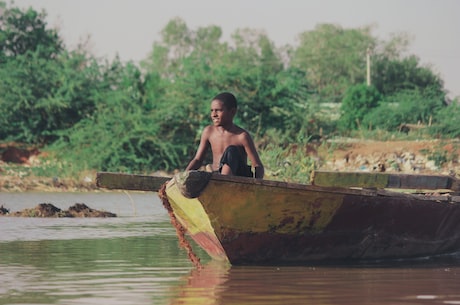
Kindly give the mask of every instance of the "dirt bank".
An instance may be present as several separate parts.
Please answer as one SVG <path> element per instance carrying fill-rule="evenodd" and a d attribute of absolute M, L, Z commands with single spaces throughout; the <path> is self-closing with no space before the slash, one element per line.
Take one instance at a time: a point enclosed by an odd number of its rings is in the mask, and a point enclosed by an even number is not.
<path fill-rule="evenodd" d="M 437 174 L 452 175 L 460 179 L 460 163 L 459 156 L 460 140 L 385 141 L 371 141 L 351 139 L 344 139 L 330 142 L 311 144 L 305 149 L 305 154 L 316 158 L 320 170 L 351 171 L 379 171 L 409 173 Z M 80 179 L 65 179 L 58 177 L 39 177 L 27 174 L 26 168 L 39 164 L 40 152 L 36 150 L 27 152 L 10 149 L 8 154 L 4 154 L 10 161 L 15 162 L 13 167 L 11 162 L 0 161 L 0 192 L 45 191 L 55 192 L 90 191 L 98 191 L 95 182 L 96 171 L 83 173 Z"/>
<path fill-rule="evenodd" d="M 56 192 L 65 192 L 88 191 L 97 191 L 98 189 L 91 174 L 86 180 L 63 179 L 55 177 L 39 177 L 31 175 L 23 176 L 21 171 L 9 171 L 5 173 L 1 171 L 1 162 L 0 164 L 0 192 L 18 192 L 33 191 Z"/>
<path fill-rule="evenodd" d="M 336 142 L 336 147 L 332 153 L 323 152 L 321 156 L 321 169 L 343 171 L 379 171 L 409 173 L 455 175 L 460 177 L 460 164 L 459 155 L 460 141 L 454 140 L 447 141 L 437 140 L 411 141 L 356 141 L 349 140 L 341 142 Z"/>

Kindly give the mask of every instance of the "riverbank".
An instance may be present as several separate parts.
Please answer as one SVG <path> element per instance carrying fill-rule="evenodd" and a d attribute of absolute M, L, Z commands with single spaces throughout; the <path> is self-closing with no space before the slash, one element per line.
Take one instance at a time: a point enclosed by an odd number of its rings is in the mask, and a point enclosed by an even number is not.
<path fill-rule="evenodd" d="M 411 174 L 421 174 L 450 175 L 460 178 L 460 141 L 456 139 L 450 140 L 428 140 L 406 141 L 401 140 L 397 141 L 386 141 L 360 140 L 348 139 L 339 144 L 333 152 L 327 155 L 324 154 L 320 157 L 323 161 L 320 169 L 339 171 L 366 171 L 395 172 Z"/>
<path fill-rule="evenodd" d="M 319 143 L 313 144 L 306 148 L 305 154 L 317 160 L 318 169 L 337 171 L 361 171 L 400 172 L 398 173 L 449 175 L 460 178 L 460 162 L 459 155 L 460 141 L 456 140 L 385 141 L 370 141 L 347 139 L 342 141 L 337 141 L 332 144 Z M 96 171 L 88 171 L 83 173 L 77 178 L 45 177 L 32 174 L 31 167 L 40 166 L 40 156 L 33 156 L 34 159 L 20 164 L 0 161 L 0 192 L 23 192 L 32 191 L 55 192 L 90 192 L 105 191 L 98 188 L 95 181 Z M 267 170 L 266 179 L 276 180 L 277 177 L 270 177 L 270 170 Z M 153 173 L 164 175 L 173 175 L 166 173 Z M 291 166 L 296 166 L 294 162 Z"/>
<path fill-rule="evenodd" d="M 95 175 L 89 175 L 87 179 L 82 180 L 78 179 L 51 177 L 41 177 L 33 175 L 22 175 L 20 171 L 0 171 L 0 192 L 24 192 L 31 191 L 54 192 L 82 192 L 97 191 L 99 190 L 96 185 L 94 179 Z M 0 162 L 0 169 L 2 168 L 2 164 Z"/>

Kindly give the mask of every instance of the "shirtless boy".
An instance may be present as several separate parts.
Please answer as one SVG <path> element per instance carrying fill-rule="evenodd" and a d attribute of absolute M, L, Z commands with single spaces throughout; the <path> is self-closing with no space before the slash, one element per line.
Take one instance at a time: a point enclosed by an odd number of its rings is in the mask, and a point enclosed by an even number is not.
<path fill-rule="evenodd" d="M 212 171 L 218 171 L 224 175 L 235 175 L 252 177 L 252 172 L 250 166 L 246 165 L 248 156 L 255 171 L 255 178 L 263 179 L 264 173 L 264 168 L 262 163 L 256 150 L 255 145 L 249 133 L 232 122 L 237 110 L 237 102 L 234 95 L 228 92 L 224 92 L 219 94 L 212 100 L 210 113 L 213 124 L 206 127 L 202 133 L 200 143 L 195 156 L 190 162 L 185 170 L 192 170 L 200 168 L 209 148 L 211 148 L 213 158 Z"/>

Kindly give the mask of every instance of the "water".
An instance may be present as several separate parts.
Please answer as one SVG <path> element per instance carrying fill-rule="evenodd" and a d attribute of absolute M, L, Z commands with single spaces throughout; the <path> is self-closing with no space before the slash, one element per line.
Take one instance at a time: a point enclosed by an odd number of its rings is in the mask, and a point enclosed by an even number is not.
<path fill-rule="evenodd" d="M 51 218 L 47 219 L 0 217 L 0 304 L 255 304 L 460 304 L 460 259 L 453 257 L 407 263 L 397 263 L 366 266 L 276 266 L 254 267 L 244 266 L 232 267 L 211 261 L 204 253 L 195 247 L 196 252 L 202 258 L 203 270 L 196 270 L 188 260 L 185 251 L 179 249 L 175 232 L 169 222 L 168 216 L 155 193 L 0 193 L 0 203 L 12 211 L 33 207 L 42 202 L 49 202 L 62 209 L 66 209 L 77 202 L 84 203 L 93 208 L 118 213 L 118 218 Z"/>

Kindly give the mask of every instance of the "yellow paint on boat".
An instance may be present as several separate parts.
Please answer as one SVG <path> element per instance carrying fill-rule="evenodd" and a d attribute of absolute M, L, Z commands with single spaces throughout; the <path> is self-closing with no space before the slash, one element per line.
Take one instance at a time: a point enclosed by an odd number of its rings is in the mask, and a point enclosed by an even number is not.
<path fill-rule="evenodd" d="M 202 206 L 198 198 L 191 199 L 184 197 L 179 189 L 175 183 L 172 181 L 168 183 L 167 190 L 167 195 L 170 202 L 174 210 L 175 215 L 179 218 L 179 220 L 186 228 L 190 234 L 205 233 L 215 235 L 210 222 L 208 216 Z"/>
<path fill-rule="evenodd" d="M 229 260 L 221 242 L 229 242 L 240 234 L 262 233 L 285 234 L 291 238 L 296 235 L 300 236 L 321 233 L 331 221 L 343 202 L 343 194 L 318 191 L 252 183 L 230 183 L 224 180 L 216 179 L 211 179 L 202 193 L 196 198 L 191 199 L 184 196 L 181 191 L 181 186 L 173 179 L 168 183 L 166 191 L 170 203 L 177 218 L 196 242 L 212 257 L 218 260 Z"/>
<path fill-rule="evenodd" d="M 321 232 L 329 223 L 337 210 L 341 206 L 343 199 L 342 195 L 290 189 L 285 188 L 241 183 L 230 184 L 220 181 L 210 181 L 204 193 L 199 197 L 218 237 L 222 230 L 231 230 L 235 232 L 271 232 L 285 234 L 297 234 L 303 232 Z M 221 227 L 221 224 L 227 224 L 226 228 Z"/>

